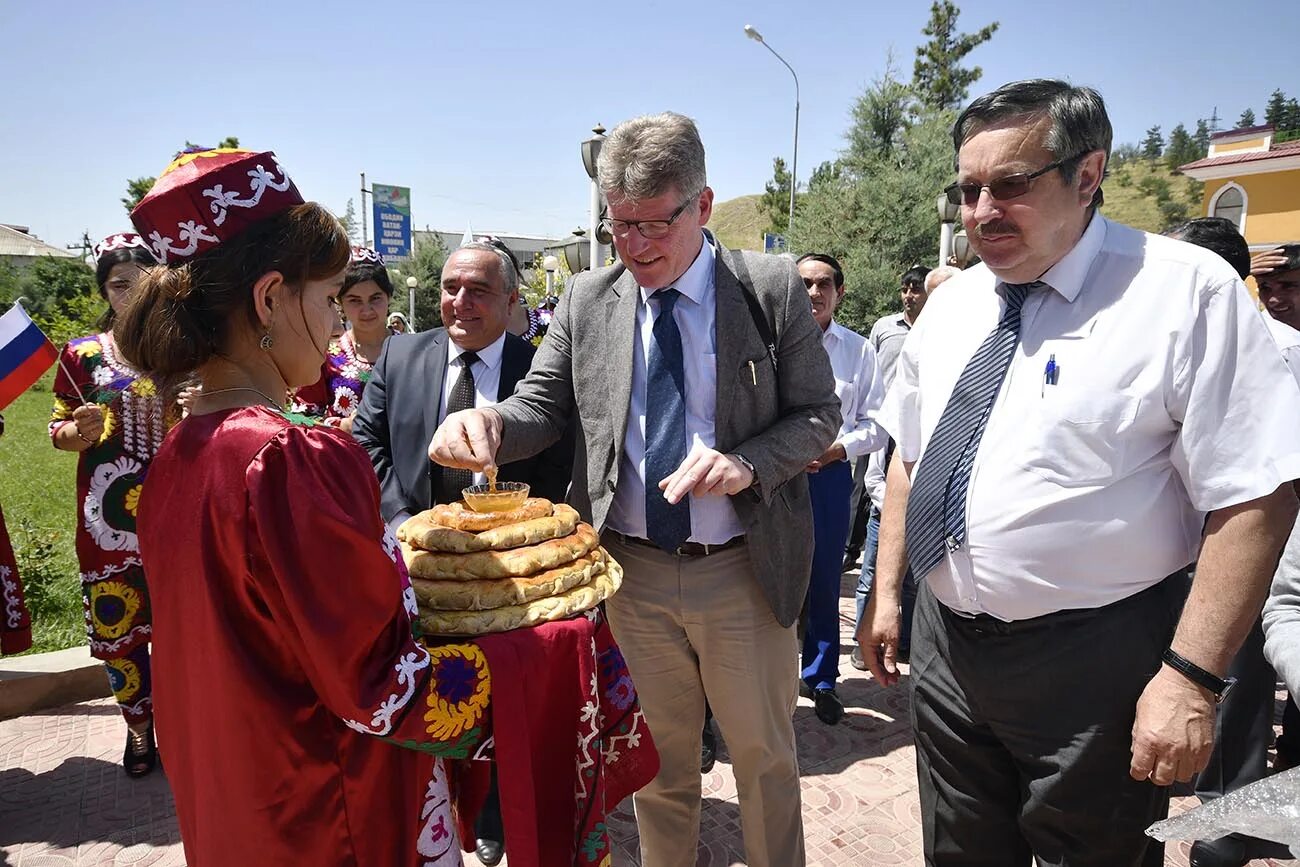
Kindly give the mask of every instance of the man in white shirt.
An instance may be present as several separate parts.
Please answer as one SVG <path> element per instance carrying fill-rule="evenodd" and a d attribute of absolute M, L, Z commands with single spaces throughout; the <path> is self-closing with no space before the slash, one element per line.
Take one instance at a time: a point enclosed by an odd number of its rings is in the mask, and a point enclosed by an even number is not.
<path fill-rule="evenodd" d="M 1260 609 L 1278 552 L 1297 510 L 1290 482 L 1300 475 L 1300 394 L 1277 389 L 1285 367 L 1241 279 L 1214 253 L 1111 223 L 1096 213 L 1112 132 L 1099 94 L 1058 81 L 1014 82 L 972 102 L 953 127 L 959 180 L 948 188 L 982 264 L 949 281 L 933 295 L 905 345 L 880 420 L 898 442 L 888 474 L 876 583 L 860 638 L 875 676 L 894 683 L 900 584 L 909 563 L 920 582 L 911 653 L 911 684 L 926 862 L 931 865 L 1069 864 L 1073 867 L 1125 867 L 1162 862 L 1162 849 L 1142 832 L 1167 811 L 1170 784 L 1199 772 L 1210 752 L 1215 704 L 1229 662 Z M 1200 555 L 1195 580 L 1184 606 L 1185 568 Z"/>
<path fill-rule="evenodd" d="M 883 505 L 886 466 L 893 449 L 886 448 L 871 453 L 860 470 L 855 470 L 855 494 L 858 503 L 854 529 L 855 536 L 860 522 L 862 537 L 858 540 L 850 539 L 850 557 L 856 563 L 857 555 L 853 548 L 865 545 L 859 578 L 855 593 L 856 608 L 855 631 L 860 628 L 874 579 L 878 546 L 880 511 Z M 873 325 L 870 340 L 880 360 L 886 389 L 892 382 L 896 363 L 902 344 L 923 307 L 925 299 L 942 283 L 961 272 L 955 267 L 944 265 L 929 271 L 918 265 L 903 274 L 900 292 L 905 311 L 895 317 L 883 317 Z M 909 654 L 912 616 L 915 602 L 915 582 L 905 579 L 902 592 L 902 621 L 898 651 L 900 661 L 906 662 Z M 849 661 L 857 670 L 868 670 L 860 647 L 854 646 Z M 846 559 L 846 571 L 852 564 Z"/>
<path fill-rule="evenodd" d="M 828 254 L 808 253 L 796 260 L 831 366 L 843 421 L 832 445 L 807 467 L 813 517 L 814 553 L 805 610 L 807 618 L 802 650 L 802 692 L 813 699 L 816 716 L 826 725 L 835 725 L 844 717 L 844 707 L 836 691 L 840 651 L 839 606 L 842 555 L 851 525 L 853 480 L 849 459 L 861 460 L 884 445 L 888 436 L 873 419 L 883 399 L 884 388 L 874 349 L 864 337 L 834 321 L 834 312 L 845 295 L 844 276 L 839 262 Z"/>

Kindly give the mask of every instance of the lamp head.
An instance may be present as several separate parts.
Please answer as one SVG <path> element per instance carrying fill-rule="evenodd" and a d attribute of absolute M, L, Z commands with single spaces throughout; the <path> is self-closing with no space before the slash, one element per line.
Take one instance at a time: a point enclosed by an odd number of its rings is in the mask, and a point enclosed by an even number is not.
<path fill-rule="evenodd" d="M 763 38 L 759 32 L 750 24 L 746 24 L 744 27 L 744 32 L 746 36 L 758 42 L 763 42 Z"/>

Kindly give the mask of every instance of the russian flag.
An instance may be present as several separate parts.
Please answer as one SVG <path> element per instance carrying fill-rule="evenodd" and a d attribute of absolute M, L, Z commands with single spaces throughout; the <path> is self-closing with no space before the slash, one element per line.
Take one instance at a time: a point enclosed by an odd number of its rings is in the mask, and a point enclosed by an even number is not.
<path fill-rule="evenodd" d="M 16 303 L 11 309 L 0 317 L 0 410 L 4 409 L 41 377 L 57 361 L 58 353 L 56 348 L 20 305 Z"/>

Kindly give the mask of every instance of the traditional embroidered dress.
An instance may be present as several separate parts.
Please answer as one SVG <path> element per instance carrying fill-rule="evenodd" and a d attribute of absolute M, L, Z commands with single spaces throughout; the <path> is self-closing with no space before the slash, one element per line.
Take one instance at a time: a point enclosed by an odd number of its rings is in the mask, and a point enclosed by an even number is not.
<path fill-rule="evenodd" d="M 443 757 L 471 758 L 486 738 L 490 680 L 483 652 L 471 644 L 426 647 L 411 637 L 415 600 L 394 538 L 380 518 L 378 484 L 366 453 L 340 432 L 258 406 L 189 417 L 173 430 L 152 466 L 140 509 L 141 550 L 146 570 L 166 572 L 153 586 L 157 731 L 175 801 L 187 862 L 193 867 L 242 864 L 393 865 L 432 867 L 461 863 Z"/>
<path fill-rule="evenodd" d="M 104 432 L 96 444 L 80 453 L 77 475 L 78 516 L 76 541 L 91 656 L 105 661 L 114 693 L 128 723 L 146 722 L 151 716 L 149 656 L 147 646 L 150 639 L 150 602 L 136 536 L 136 513 L 146 472 L 166 433 L 165 410 L 153 384 L 122 359 L 109 333 L 74 339 L 64 348 L 54 387 L 55 400 L 49 431 L 51 438 L 72 421 L 73 411 L 85 402 L 100 404 L 104 413 Z"/>
<path fill-rule="evenodd" d="M 18 573 L 16 560 L 10 541 L 2 512 L 0 512 L 0 655 L 19 653 L 31 648 L 32 640 L 30 616 L 25 604 L 22 582 Z"/>
<path fill-rule="evenodd" d="M 346 331 L 339 340 L 330 343 L 320 379 L 316 384 L 296 390 L 293 401 L 294 411 L 323 421 L 327 425 L 336 426 L 359 408 L 363 391 L 372 374 L 373 364 L 358 354 L 355 340 L 351 331 Z"/>

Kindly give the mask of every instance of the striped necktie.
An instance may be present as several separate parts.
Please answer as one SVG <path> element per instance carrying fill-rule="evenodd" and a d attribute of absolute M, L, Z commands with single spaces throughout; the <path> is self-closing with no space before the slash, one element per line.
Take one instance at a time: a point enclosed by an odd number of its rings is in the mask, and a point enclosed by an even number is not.
<path fill-rule="evenodd" d="M 956 551 L 966 539 L 965 511 L 971 470 L 992 408 L 1018 345 L 1022 303 L 1029 293 L 1045 284 L 1037 282 L 1028 284 L 1004 284 L 1006 311 L 962 371 L 916 470 L 909 497 L 906 516 L 906 544 L 913 580 L 922 580 L 943 558 L 945 547 Z"/>

